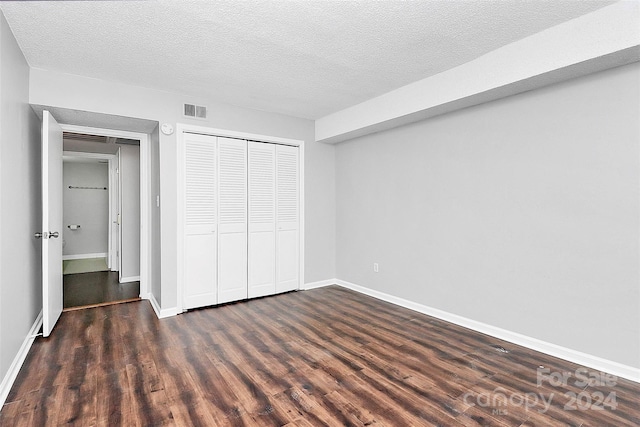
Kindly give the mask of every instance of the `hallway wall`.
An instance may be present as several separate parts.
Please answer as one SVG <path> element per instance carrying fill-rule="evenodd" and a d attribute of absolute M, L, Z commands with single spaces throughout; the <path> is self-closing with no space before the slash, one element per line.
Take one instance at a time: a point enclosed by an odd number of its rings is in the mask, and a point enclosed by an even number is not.
<path fill-rule="evenodd" d="M 63 259 L 76 259 L 83 256 L 91 258 L 96 254 L 107 254 L 109 245 L 109 177 L 108 164 L 95 161 L 86 162 L 72 161 L 63 161 Z M 79 229 L 70 229 L 68 225 L 80 225 Z M 91 189 L 80 189 L 71 187 L 96 187 Z M 107 190 L 102 190 L 98 188 L 107 188 Z"/>
<path fill-rule="evenodd" d="M 140 240 L 141 233 L 140 212 L 140 149 L 139 145 L 133 145 L 120 143 L 108 144 L 101 142 L 77 139 L 70 140 L 66 139 L 64 143 L 64 150 L 71 152 L 111 154 L 117 154 L 119 149 L 121 162 L 119 166 L 122 190 L 121 224 L 123 236 L 122 247 L 122 280 L 127 281 L 138 281 L 140 274 L 141 249 Z M 151 278 L 152 288 L 155 280 L 160 281 L 158 271 L 159 263 L 151 262 L 155 272 L 155 278 Z M 151 186 L 151 194 L 158 194 L 157 182 L 152 179 Z M 155 224 L 159 221 L 156 214 L 158 210 L 154 202 L 150 210 L 157 217 L 151 222 Z M 158 241 L 158 231 L 152 227 L 151 232 Z M 159 246 L 151 259 L 159 259 Z M 85 196 L 91 194 L 85 192 Z M 155 251 L 151 246 L 151 252 Z M 152 159 L 151 165 L 155 164 Z M 108 243 L 105 252 L 108 250 Z"/>

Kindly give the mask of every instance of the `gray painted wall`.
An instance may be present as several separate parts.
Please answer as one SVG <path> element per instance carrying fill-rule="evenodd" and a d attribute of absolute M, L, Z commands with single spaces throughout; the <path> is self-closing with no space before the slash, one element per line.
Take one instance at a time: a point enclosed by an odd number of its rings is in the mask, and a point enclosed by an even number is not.
<path fill-rule="evenodd" d="M 120 146 L 120 176 L 122 193 L 121 198 L 122 203 L 121 208 L 121 231 L 122 241 L 121 246 L 122 250 L 121 255 L 122 260 L 120 273 L 122 278 L 132 278 L 140 275 L 140 150 L 139 146 L 127 145 Z"/>
<path fill-rule="evenodd" d="M 109 191 L 94 189 L 74 189 L 68 187 L 86 187 L 109 188 L 109 175 L 108 164 L 95 161 L 89 162 L 63 161 L 63 255 L 78 255 L 102 253 L 107 254 L 109 245 Z M 68 226 L 73 224 L 80 225 L 79 229 L 71 230 Z"/>
<path fill-rule="evenodd" d="M 337 278 L 485 323 L 635 367 L 640 367 L 639 206 L 640 64 L 636 63 L 340 144 L 336 150 L 337 226 Z M 373 273 L 373 262 L 379 263 L 380 273 Z"/>
<path fill-rule="evenodd" d="M 33 233 L 41 229 L 40 188 L 40 125 L 37 117 L 28 104 L 29 68 L 2 14 L 0 12 L 0 379 L 4 378 L 10 366 L 42 307 L 41 270 L 40 261 L 41 241 L 34 238 Z"/>

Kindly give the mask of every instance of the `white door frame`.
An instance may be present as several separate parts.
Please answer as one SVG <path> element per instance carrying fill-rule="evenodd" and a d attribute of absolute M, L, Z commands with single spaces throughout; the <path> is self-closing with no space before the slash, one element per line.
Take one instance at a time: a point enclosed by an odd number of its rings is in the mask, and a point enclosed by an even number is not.
<path fill-rule="evenodd" d="M 110 250 L 109 254 L 110 262 L 109 267 L 111 271 L 117 271 L 120 276 L 122 270 L 121 261 L 121 255 L 122 249 L 121 244 L 122 240 L 120 222 L 120 217 L 122 202 L 121 196 L 122 196 L 120 176 L 120 147 L 114 157 L 113 161 L 109 163 L 110 177 L 110 184 L 113 189 L 110 196 L 110 221 L 109 225 L 110 237 Z M 114 223 L 117 223 L 116 232 L 116 237 L 113 234 Z M 112 241 L 117 239 L 114 246 Z"/>
<path fill-rule="evenodd" d="M 151 223 L 151 198 L 150 185 L 151 181 L 150 172 L 150 139 L 148 134 L 118 130 L 98 128 L 65 124 L 61 124 L 63 131 L 77 133 L 138 140 L 140 141 L 140 297 L 144 299 L 149 299 L 151 294 L 150 247 L 150 241 L 151 235 L 149 227 Z"/>
<path fill-rule="evenodd" d="M 108 166 L 109 175 L 108 198 L 108 241 L 107 264 L 108 268 L 113 272 L 113 253 L 115 250 L 120 251 L 120 247 L 113 248 L 112 223 L 114 219 L 114 214 L 113 210 L 115 202 L 114 197 L 114 183 L 118 183 L 113 178 L 112 173 L 117 157 L 113 154 L 94 153 L 70 151 L 63 151 L 63 160 L 79 159 L 108 160 Z"/>
<path fill-rule="evenodd" d="M 178 256 L 177 263 L 177 313 L 184 312 L 183 292 L 184 282 L 184 211 L 185 193 L 182 184 L 185 178 L 184 153 L 184 133 L 193 133 L 212 136 L 233 138 L 254 141 L 295 146 L 299 148 L 299 258 L 299 282 L 301 287 L 304 282 L 304 217 L 304 164 L 304 141 L 265 135 L 242 132 L 177 123 L 176 128 L 177 150 L 177 180 L 178 184 L 177 193 L 177 252 Z"/>

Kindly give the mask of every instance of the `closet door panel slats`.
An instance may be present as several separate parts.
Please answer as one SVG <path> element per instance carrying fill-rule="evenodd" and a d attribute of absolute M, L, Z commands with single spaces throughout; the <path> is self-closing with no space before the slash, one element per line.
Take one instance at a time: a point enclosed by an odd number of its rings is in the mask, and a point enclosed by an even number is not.
<path fill-rule="evenodd" d="M 235 139 L 218 137 L 218 159 L 219 205 L 218 242 L 218 304 L 247 298 L 247 169 L 247 141 Z"/>
<path fill-rule="evenodd" d="M 184 133 L 184 212 L 183 307 L 188 309 L 274 294 L 298 289 L 300 280 L 300 163 L 298 147 L 204 135 Z"/>
<path fill-rule="evenodd" d="M 275 286 L 276 255 L 275 230 L 276 225 L 275 198 L 275 145 L 255 142 L 248 142 L 249 156 L 248 160 L 249 194 L 249 229 L 248 248 L 249 252 L 248 263 L 248 297 L 256 297 L 275 294 Z"/>
<path fill-rule="evenodd" d="M 185 209 L 184 270 L 183 304 L 186 309 L 217 303 L 216 283 L 217 279 L 216 263 L 211 261 L 216 259 L 217 253 L 217 156 L 216 137 L 210 136 L 186 134 L 184 143 L 185 197 L 184 203 Z"/>

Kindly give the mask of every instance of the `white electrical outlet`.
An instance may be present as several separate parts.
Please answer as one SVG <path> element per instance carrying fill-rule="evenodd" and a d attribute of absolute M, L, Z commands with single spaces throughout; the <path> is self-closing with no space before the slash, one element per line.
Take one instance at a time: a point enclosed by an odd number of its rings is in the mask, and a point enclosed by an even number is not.
<path fill-rule="evenodd" d="M 374 263 L 373 266 L 373 268 L 374 272 L 378 273 L 379 271 L 379 265 L 378 263 Z"/>

